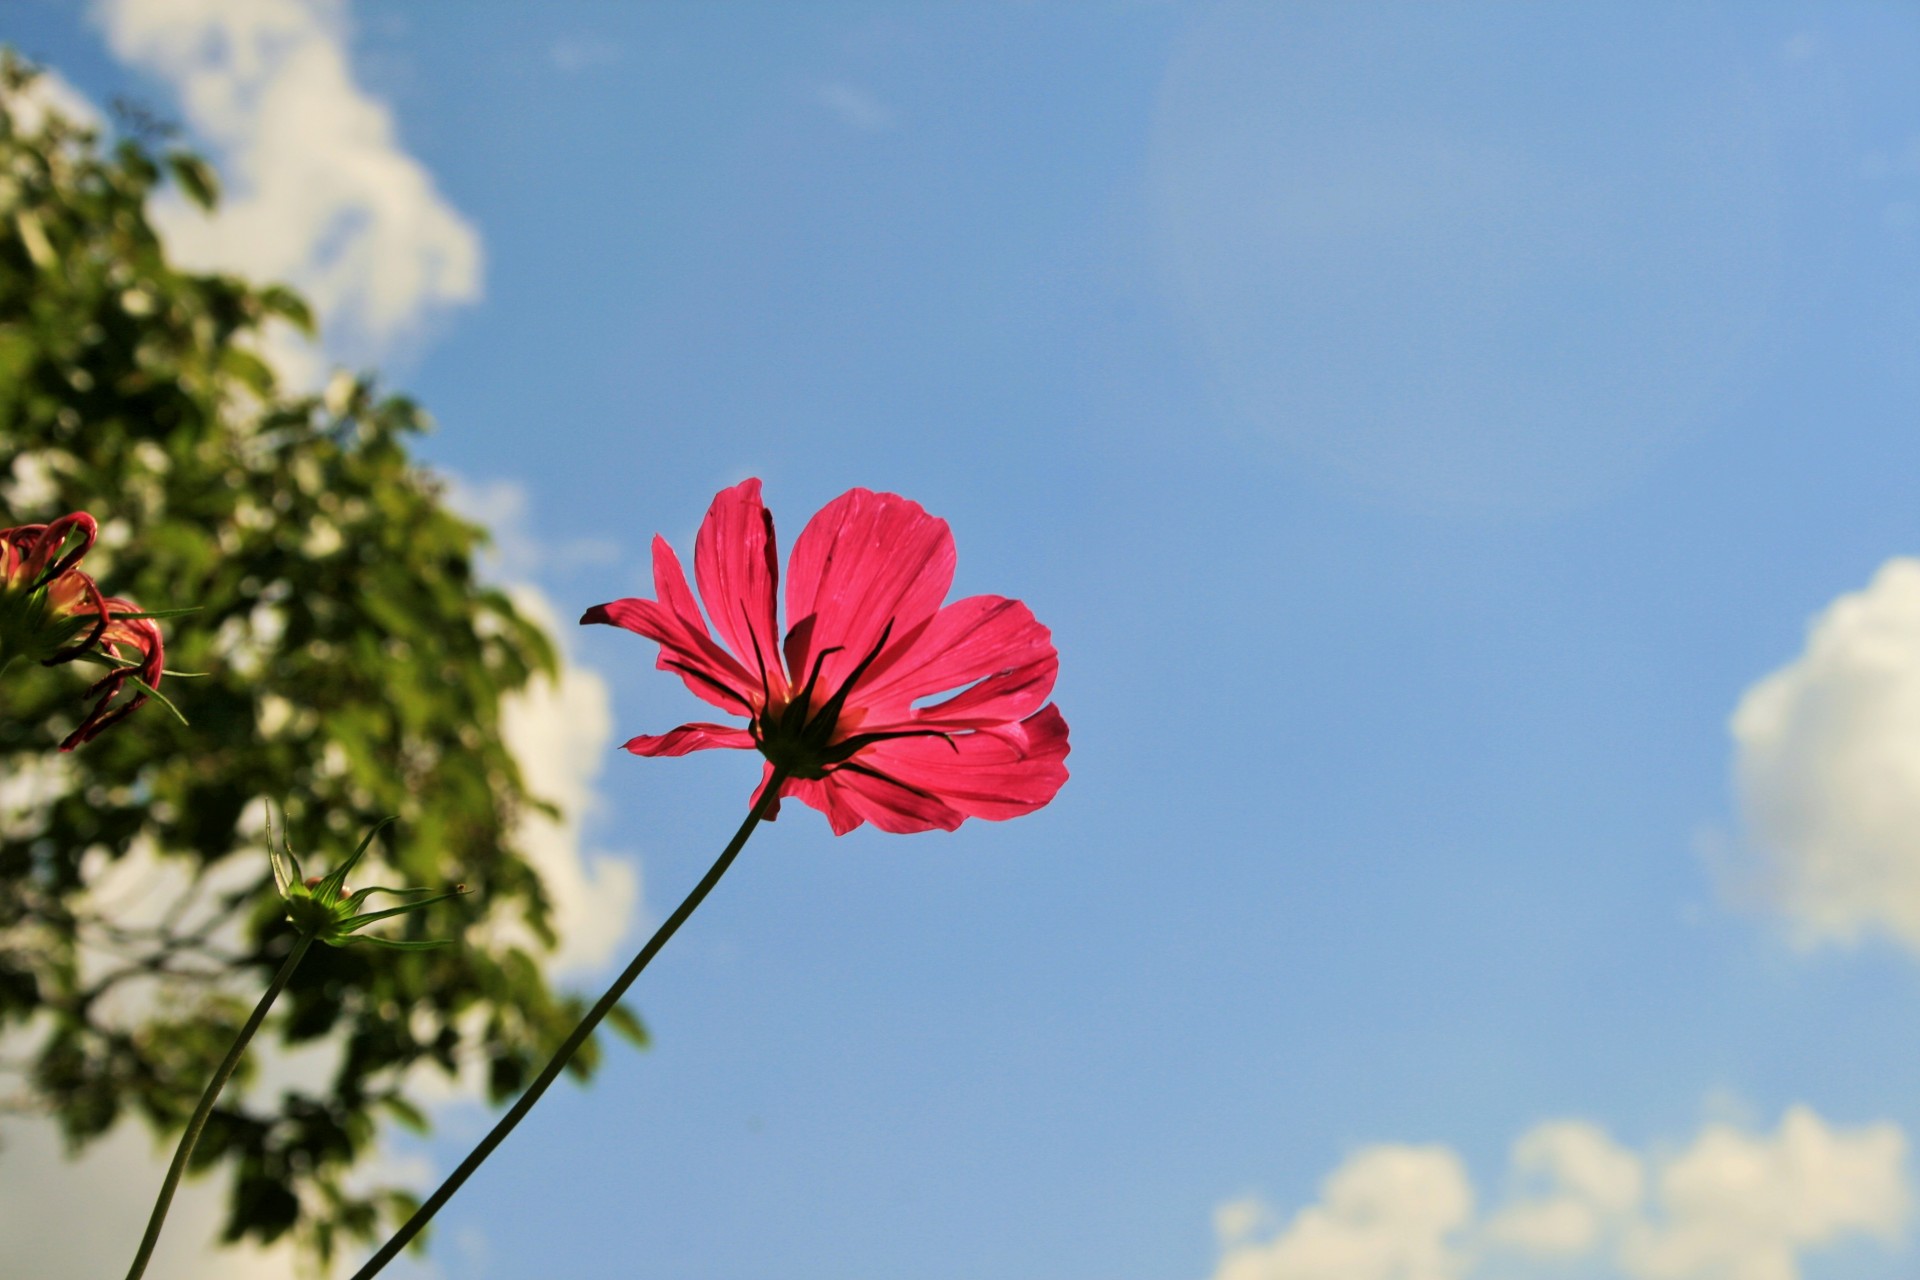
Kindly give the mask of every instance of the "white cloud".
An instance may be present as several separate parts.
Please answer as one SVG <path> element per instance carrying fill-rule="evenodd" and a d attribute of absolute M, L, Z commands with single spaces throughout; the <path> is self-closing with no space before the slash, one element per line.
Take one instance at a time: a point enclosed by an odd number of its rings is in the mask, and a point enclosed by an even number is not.
<path fill-rule="evenodd" d="M 844 124 L 861 132 L 876 133 L 888 131 L 897 125 L 897 115 L 893 110 L 868 91 L 842 82 L 830 82 L 815 86 L 814 98 Z"/>
<path fill-rule="evenodd" d="M 547 628 L 560 642 L 564 662 L 557 682 L 542 680 L 510 701 L 503 710 L 504 736 L 520 765 L 531 793 L 562 808 L 558 820 L 529 814 L 520 833 L 521 848 L 541 877 L 552 903 L 560 943 L 549 964 L 553 971 L 591 970 L 605 963 L 628 933 L 639 900 L 639 877 L 632 862 L 607 853 L 586 854 L 582 846 L 582 823 L 602 806 L 594 787 L 606 759 L 613 733 L 609 688 L 602 676 L 567 657 L 566 634 L 551 603 L 535 588 L 521 583 L 511 589 L 516 606 Z"/>
<path fill-rule="evenodd" d="M 67 1152 L 52 1120 L 10 1116 L 0 1136 L 0 1166 L 6 1190 L 0 1197 L 0 1233 L 11 1274 L 54 1280 L 120 1274 L 132 1259 L 172 1154 L 172 1137 L 161 1142 L 142 1124 L 124 1122 L 74 1156 Z M 181 860 L 158 857 L 150 843 L 139 842 L 117 861 L 92 853 L 86 871 L 88 908 L 124 928 L 155 924 L 188 902 L 177 923 L 186 932 L 214 919 L 211 904 L 264 875 L 264 809 L 255 805 L 247 822 L 260 839 L 260 857 L 237 856 L 217 864 L 196 883 Z M 186 1179 L 176 1195 L 148 1274 L 151 1280 L 288 1280 L 305 1275 L 290 1241 L 269 1246 L 217 1244 L 227 1213 L 228 1182 L 224 1176 Z M 338 1068 L 340 1045 L 324 1041 L 288 1049 L 267 1035 L 250 1046 L 246 1086 L 230 1085 L 226 1097 L 246 1096 L 260 1106 L 287 1089 L 320 1091 Z M 64 789 L 68 769 L 31 771 L 0 786 L 0 830 Z M 103 1021 L 129 1029 L 166 997 L 157 981 L 138 979 L 117 984 L 95 1007 Z M 423 1162 L 376 1149 L 353 1175 L 353 1184 L 423 1186 L 432 1174 Z M 8 1059 L 27 1059 L 47 1029 L 43 1021 L 14 1031 L 0 1045 Z M 244 916 L 236 916 L 212 927 L 207 940 L 217 947 L 237 951 L 243 940 Z M 122 954 L 82 946 L 82 972 L 91 978 L 124 962 Z M 248 1001 L 258 998 L 257 985 L 227 981 L 225 991 Z M 398 1276 L 429 1277 L 439 1273 L 419 1263 Z M 86 1205 L 85 1229 L 76 1229 L 75 1205 Z"/>
<path fill-rule="evenodd" d="M 79 125 L 97 130 L 103 127 L 104 121 L 100 112 L 86 96 L 56 71 L 42 67 L 23 92 L 13 99 L 11 105 L 16 128 L 22 133 L 29 134 L 39 131 L 48 112 L 58 114 Z"/>
<path fill-rule="evenodd" d="M 1354 1154 L 1325 1181 L 1319 1201 L 1299 1211 L 1268 1240 L 1252 1238 L 1261 1223 L 1278 1220 L 1258 1200 L 1235 1200 L 1215 1212 L 1223 1250 L 1212 1280 L 1463 1280 L 1533 1274 L 1560 1275 L 1581 1264 L 1637 1280 L 1798 1280 L 1803 1254 L 1861 1237 L 1893 1245 L 1902 1239 L 1912 1210 L 1905 1135 L 1891 1123 L 1841 1130 L 1803 1106 L 1789 1109 L 1773 1134 L 1755 1134 L 1727 1124 L 1708 1125 L 1684 1150 L 1635 1154 L 1590 1122 L 1566 1119 L 1537 1126 L 1514 1143 L 1507 1175 L 1513 1189 L 1496 1210 L 1476 1215 L 1474 1190 L 1459 1156 L 1444 1146 L 1374 1146 Z"/>
<path fill-rule="evenodd" d="M 158 1144 L 142 1126 L 124 1124 L 71 1160 L 53 1124 L 47 1120 L 9 1121 L 5 1131 L 5 1194 L 0 1196 L 0 1240 L 5 1240 L 6 1274 L 32 1280 L 88 1280 L 121 1275 L 132 1260 L 171 1155 L 171 1146 Z M 289 1240 L 269 1246 L 216 1244 L 227 1213 L 227 1187 L 224 1177 L 187 1178 L 177 1191 L 146 1280 L 310 1280 L 312 1272 L 300 1262 Z M 423 1186 L 428 1172 L 416 1162 L 397 1162 L 382 1156 L 364 1170 L 365 1180 Z M 444 1273 L 430 1262 L 407 1255 L 383 1272 L 394 1280 L 436 1280 Z"/>
<path fill-rule="evenodd" d="M 1279 1234 L 1267 1242 L 1244 1240 L 1228 1249 L 1215 1273 L 1215 1280 L 1451 1280 L 1463 1271 L 1456 1238 L 1473 1216 L 1473 1192 L 1460 1158 L 1445 1147 L 1382 1146 L 1358 1151 L 1324 1182 L 1320 1202 L 1301 1210 Z M 1233 1226 L 1242 1229 L 1253 1220 L 1254 1206 L 1243 1200 L 1230 1207 Z"/>
<path fill-rule="evenodd" d="M 156 1148 L 149 1134 L 138 1126 L 122 1125 L 76 1160 L 65 1159 L 53 1124 L 37 1120 L 7 1125 L 5 1153 L 6 1193 L 0 1196 L 0 1239 L 5 1239 L 8 1273 L 40 1280 L 74 1280 L 123 1274 L 141 1237 L 170 1154 Z M 200 1179 L 187 1181 L 177 1195 L 147 1276 L 152 1280 L 290 1280 L 297 1275 L 290 1246 L 268 1248 L 213 1248 L 225 1216 L 224 1189 L 218 1180 Z"/>
<path fill-rule="evenodd" d="M 1804 653 L 1745 692 L 1731 720 L 1736 787 L 1752 853 L 1736 886 L 1782 914 L 1801 943 L 1850 942 L 1877 932 L 1920 951 L 1920 560 L 1900 558 L 1885 563 L 1865 590 L 1840 597 L 1813 621 Z"/>
<path fill-rule="evenodd" d="M 1579 1121 L 1562 1121 L 1541 1125 L 1519 1139 L 1510 1157 L 1515 1174 L 1537 1187 L 1533 1195 L 1511 1202 L 1486 1224 L 1490 1240 L 1522 1251 L 1542 1255 L 1577 1255 L 1593 1250 L 1608 1229 L 1616 1225 L 1642 1201 L 1644 1178 L 1641 1162 L 1593 1124 Z"/>
<path fill-rule="evenodd" d="M 405 340 L 438 309 L 479 297 L 481 260 L 479 235 L 443 198 L 426 170 L 399 145 L 390 111 L 355 84 L 347 52 L 344 5 L 318 0 L 99 0 L 94 9 L 114 53 L 171 83 L 196 143 L 211 150 L 227 190 L 213 219 L 173 197 L 153 212 L 175 258 L 186 265 L 293 283 L 313 302 L 331 341 L 358 352 Z M 570 664 L 560 677 L 516 699 L 505 711 L 506 735 L 535 793 L 562 805 L 560 820 L 529 817 L 521 843 L 551 894 L 561 945 L 548 964 L 555 974 L 600 965 L 623 938 L 637 908 L 640 881 L 630 861 L 580 850 L 581 822 L 597 805 L 592 788 L 612 735 L 606 685 L 595 672 Z M 0 1215 L 8 1272 L 58 1279 L 114 1274 L 129 1261 L 168 1157 L 139 1126 L 125 1124 L 68 1161 L 50 1124 L 36 1119 L 6 1125 Z M 183 1186 L 150 1275 L 158 1280 L 294 1276 L 291 1250 L 215 1249 L 226 1189 L 216 1179 Z M 541 549 L 524 533 L 524 494 L 502 485 L 494 495 L 509 518 L 499 531 L 504 562 L 524 570 L 604 559 L 608 548 L 588 543 Z M 262 1048 L 257 1090 L 317 1083 L 331 1070 L 328 1052 L 281 1055 Z M 101 896 L 142 888 L 134 897 L 159 902 L 179 868 L 131 857 L 97 887 Z M 53 766 L 48 777 L 22 775 L 0 784 L 0 824 L 61 781 Z M 318 354 L 279 337 L 267 352 L 295 382 L 318 383 Z M 97 124 L 99 115 L 57 75 L 38 85 L 39 101 Z M 420 1093 L 438 1105 L 479 1097 L 476 1081 L 421 1078 Z M 381 1155 L 363 1176 L 423 1185 L 428 1171 Z M 552 625 L 552 606 L 527 587 L 515 592 L 522 606 Z M 388 1274 L 437 1275 L 425 1264 L 403 1259 Z M 131 990 L 121 1012 L 131 1015 L 151 993 Z"/>
<path fill-rule="evenodd" d="M 99 0 L 94 9 L 115 56 L 158 74 L 174 87 L 192 133 L 213 151 L 226 186 L 225 199 L 212 219 L 178 198 L 158 202 L 154 216 L 176 258 L 193 267 L 238 271 L 260 279 L 289 281 L 310 297 L 327 327 L 329 341 L 367 352 L 407 337 L 438 308 L 474 300 L 480 293 L 481 247 L 477 231 L 443 199 L 428 171 L 399 143 L 391 111 L 356 84 L 349 61 L 344 6 L 320 0 Z"/>
<path fill-rule="evenodd" d="M 446 500 L 460 514 L 489 528 L 494 540 L 486 563 L 491 574 L 507 582 L 516 605 L 557 638 L 563 662 L 558 682 L 542 680 L 507 703 L 503 712 L 505 736 L 533 795 L 557 804 L 563 812 L 558 821 L 530 814 L 520 833 L 521 846 L 541 876 L 553 903 L 560 945 L 550 963 L 555 972 L 592 969 L 604 963 L 627 934 L 639 902 L 639 881 L 632 858 L 583 849 L 583 825 L 603 807 L 595 787 L 612 743 L 611 696 L 603 676 L 573 660 L 569 639 L 573 628 L 544 593 L 528 581 L 537 572 L 608 561 L 618 554 L 618 546 L 593 540 L 550 546 L 530 531 L 526 488 L 512 480 L 477 484 L 449 476 Z"/>
<path fill-rule="evenodd" d="M 519 838 L 549 892 L 561 945 L 546 961 L 555 975 L 599 967 L 625 937 L 639 905 L 639 879 L 633 859 L 582 850 L 582 824 L 599 806 L 593 787 L 613 736 L 607 686 L 598 673 L 569 662 L 557 682 L 545 682 L 511 701 L 504 711 L 506 736 L 534 793 L 562 806 L 560 820 L 530 816 Z M 0 1137 L 0 1240 L 6 1240 L 7 1272 L 55 1280 L 116 1274 L 130 1259 L 170 1155 L 140 1125 L 125 1123 L 69 1160 L 50 1122 L 9 1118 Z M 179 1194 L 150 1276 L 157 1280 L 274 1280 L 297 1275 L 290 1247 L 222 1249 L 214 1244 L 225 1215 L 226 1187 L 219 1178 L 187 1182 Z M 194 886 L 182 861 L 156 857 L 149 846 L 136 846 L 126 858 L 87 867 L 90 900 L 97 913 L 127 927 L 155 922 Z M 337 1065 L 338 1045 L 326 1042 L 287 1053 L 267 1038 L 252 1049 L 253 1097 L 265 1099 L 288 1087 L 322 1089 Z M 71 786 L 71 758 L 46 756 L 0 781 L 0 833 L 36 823 L 36 810 Z M 473 1104 L 484 1095 L 484 1063 L 473 1057 L 457 1079 L 424 1067 L 409 1081 L 412 1095 L 444 1118 L 449 1107 Z M 507 484 L 484 490 L 500 511 L 519 514 L 498 529 L 500 549 L 509 562 L 541 564 L 551 557 L 528 543 L 524 494 Z M 207 903 L 263 875 L 264 857 L 244 854 L 222 862 L 199 884 L 198 902 Z M 433 1180 L 424 1165 L 377 1152 L 357 1173 L 357 1181 L 425 1188 Z M 155 983 L 142 979 L 117 986 L 100 1011 L 131 1026 L 159 996 Z M 555 633 L 565 650 L 567 634 L 548 602 L 530 587 L 516 587 L 516 603 Z M 0 1043 L 0 1057 L 28 1056 L 41 1029 L 29 1028 Z M 238 945 L 241 922 L 236 918 L 213 935 L 216 945 Z M 89 974 L 117 960 L 88 951 L 82 958 Z M 455 1257 L 473 1257 L 485 1242 L 454 1241 Z M 248 816 L 265 852 L 264 812 L 257 807 Z M 436 1276 L 426 1264 L 410 1262 L 394 1275 Z M 72 1230 L 77 1204 L 87 1205 L 88 1230 Z M 300 850 L 302 854 L 324 866 L 329 850 Z M 236 985 L 230 991 L 251 1000 L 258 989 Z M 202 918 L 195 910 L 181 921 L 189 929 Z"/>
<path fill-rule="evenodd" d="M 1808 1108 L 1794 1107 L 1771 1137 L 1749 1135 L 1722 1124 L 1707 1128 L 1690 1148 L 1666 1164 L 1659 1175 L 1659 1220 L 1635 1225 L 1624 1239 L 1620 1257 L 1626 1271 L 1645 1280 L 1795 1280 L 1800 1252 L 1859 1234 L 1891 1243 L 1898 1240 L 1909 1216 L 1911 1193 L 1904 1171 L 1907 1143 L 1900 1128 L 1885 1123 L 1847 1132 L 1833 1130 Z"/>

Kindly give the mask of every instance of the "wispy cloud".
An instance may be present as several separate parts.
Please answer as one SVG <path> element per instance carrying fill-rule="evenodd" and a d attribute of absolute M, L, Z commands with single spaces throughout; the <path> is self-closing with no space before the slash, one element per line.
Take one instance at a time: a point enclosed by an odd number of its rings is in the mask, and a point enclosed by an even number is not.
<path fill-rule="evenodd" d="M 899 122 L 897 113 L 873 94 L 854 85 L 836 81 L 816 85 L 813 89 L 813 98 L 845 125 L 861 132 L 876 133 L 889 131 L 897 127 Z"/>
<path fill-rule="evenodd" d="M 1462 1158 L 1447 1146 L 1378 1145 L 1357 1151 L 1324 1180 L 1318 1200 L 1282 1219 L 1257 1198 L 1238 1199 L 1216 1213 L 1222 1252 L 1212 1280 L 1463 1280 L 1525 1273 L 1529 1267 L 1597 1266 L 1634 1280 L 1798 1280 L 1803 1254 L 1859 1238 L 1895 1244 L 1904 1234 L 1912 1208 L 1904 1132 L 1891 1123 L 1836 1129 L 1807 1107 L 1793 1107 L 1772 1133 L 1754 1133 L 1726 1124 L 1707 1125 L 1685 1148 L 1635 1152 L 1585 1120 L 1554 1121 L 1526 1132 L 1512 1147 L 1507 1183 L 1515 1189 L 1492 1211 L 1483 1211 Z"/>
<path fill-rule="evenodd" d="M 619 44 L 601 37 L 587 36 L 569 36 L 556 39 L 549 47 L 548 54 L 549 62 L 560 72 L 571 74 L 616 64 L 621 60 L 622 50 Z"/>
<path fill-rule="evenodd" d="M 578 539 L 558 543 L 535 536 L 530 525 L 530 498 L 524 485 L 512 480 L 473 482 L 461 477 L 450 477 L 449 500 L 461 514 L 488 529 L 493 539 L 487 554 L 489 568 L 504 580 L 522 581 L 544 573 L 567 573 L 580 568 L 609 566 L 618 562 L 622 550 L 616 541 L 598 538 Z"/>
<path fill-rule="evenodd" d="M 100 0 L 94 11 L 115 56 L 155 73 L 172 86 L 194 139 L 212 151 L 228 188 L 221 209 L 211 219 L 180 199 L 161 202 L 154 213 L 174 255 L 188 265 L 292 282 L 309 296 L 321 315 L 330 345 L 372 355 L 413 334 L 436 311 L 480 296 L 482 255 L 479 233 L 441 194 L 429 172 L 401 144 L 390 109 L 356 83 L 348 56 L 345 7 L 316 0 Z"/>
<path fill-rule="evenodd" d="M 1565 9 L 1543 5 L 1503 10 L 1502 41 L 1488 41 L 1450 5 L 1403 7 L 1389 20 L 1370 5 L 1211 5 L 1183 42 L 1158 96 L 1146 174 L 1159 254 L 1175 315 L 1223 415 L 1349 481 L 1423 507 L 1539 512 L 1585 504 L 1645 466 L 1714 413 L 1778 316 L 1780 174 L 1747 69 L 1669 29 L 1631 23 L 1604 6 L 1579 9 L 1591 37 L 1568 41 Z M 1512 48 L 1560 48 L 1569 58 L 1563 85 L 1533 91 Z M 1622 100 L 1569 90 L 1587 79 L 1635 85 L 1628 129 Z M 1684 57 L 1697 72 L 1681 78 L 1661 70 Z M 1531 93 L 1526 110 L 1511 110 L 1511 93 Z"/>

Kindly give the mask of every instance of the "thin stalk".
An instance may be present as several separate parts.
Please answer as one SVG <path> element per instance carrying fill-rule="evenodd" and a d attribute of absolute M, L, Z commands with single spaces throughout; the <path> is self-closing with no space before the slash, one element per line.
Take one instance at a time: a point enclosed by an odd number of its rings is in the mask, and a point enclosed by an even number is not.
<path fill-rule="evenodd" d="M 655 933 L 558 1048 L 541 1073 L 493 1128 L 409 1219 L 355 1274 L 351 1280 L 369 1280 L 406 1247 L 533 1107 L 591 1033 L 618 1002 L 649 963 L 721 879 L 778 796 L 786 775 L 776 770 L 743 823 L 708 872 Z"/>
<path fill-rule="evenodd" d="M 314 940 L 314 933 L 301 934 L 214 1073 L 183 1133 L 162 1186 L 137 1254 L 128 1273 L 127 1280 L 139 1280 L 146 1269 L 164 1224 L 172 1199 L 186 1169 L 192 1152 L 222 1089 L 237 1067 L 245 1049 Z"/>

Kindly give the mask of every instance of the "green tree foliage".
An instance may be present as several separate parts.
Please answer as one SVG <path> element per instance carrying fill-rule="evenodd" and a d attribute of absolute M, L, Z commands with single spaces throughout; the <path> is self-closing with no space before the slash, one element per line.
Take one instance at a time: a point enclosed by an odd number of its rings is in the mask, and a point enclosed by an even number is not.
<path fill-rule="evenodd" d="M 333 865 L 381 816 L 399 815 L 383 846 L 391 884 L 468 884 L 473 893 L 406 919 L 396 936 L 461 939 L 440 951 L 315 948 L 274 1015 L 283 1046 L 327 1045 L 335 1062 L 322 1086 L 247 1090 L 224 1099 L 196 1154 L 196 1166 L 232 1174 L 229 1238 L 273 1239 L 291 1231 L 322 1258 L 410 1206 L 406 1194 L 347 1179 L 384 1120 L 424 1123 L 407 1090 L 429 1072 L 479 1068 L 496 1100 L 516 1089 L 578 1018 L 580 1002 L 549 990 L 530 947 L 552 944 L 548 902 L 512 834 L 531 800 L 501 736 L 501 699 L 555 665 L 551 641 L 473 573 L 481 531 L 454 517 L 407 447 L 426 419 L 413 403 L 345 378 L 323 396 L 289 395 L 257 352 L 270 325 L 312 326 L 305 304 L 289 290 L 173 268 L 146 215 L 148 197 L 166 180 L 207 209 L 218 200 L 216 179 L 200 161 L 125 141 L 106 153 L 88 132 L 54 116 L 25 133 L 16 124 L 29 72 L 9 58 L 0 72 L 0 527 L 85 509 L 101 520 L 104 536 L 85 564 L 106 589 L 153 609 L 198 605 L 200 612 L 166 621 L 168 667 L 205 675 L 166 683 L 187 724 L 156 703 L 70 756 L 53 749 L 79 715 L 87 670 L 13 668 L 0 689 L 0 1037 L 15 1050 L 13 1105 L 50 1113 L 77 1147 L 134 1113 L 165 1134 L 180 1128 L 245 1009 L 285 955 L 290 930 L 273 906 L 261 802 L 283 805 L 291 844 L 318 867 Z M 107 900 L 88 888 L 129 856 L 177 869 L 162 895 Z"/>

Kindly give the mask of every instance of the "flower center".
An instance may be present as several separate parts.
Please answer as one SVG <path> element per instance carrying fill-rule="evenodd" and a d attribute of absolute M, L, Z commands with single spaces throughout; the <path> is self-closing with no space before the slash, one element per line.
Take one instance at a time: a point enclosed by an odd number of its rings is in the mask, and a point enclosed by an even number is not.
<path fill-rule="evenodd" d="M 750 730 L 762 754 L 781 771 L 794 778 L 820 779 L 877 738 L 873 735 L 841 738 L 842 731 L 859 723 L 860 710 L 846 711 L 848 696 L 887 645 L 893 624 L 889 619 L 872 649 L 852 670 L 836 691 L 816 708 L 813 704 L 826 658 L 844 650 L 844 646 L 830 646 L 816 654 L 804 688 L 784 702 L 777 702 L 763 682 L 764 710 L 751 721 Z"/>
<path fill-rule="evenodd" d="M 864 722 L 867 712 L 862 706 L 846 707 L 850 693 L 887 646 L 894 621 L 889 620 L 872 650 L 854 667 L 840 687 L 815 710 L 813 701 L 825 659 L 845 647 L 831 646 L 817 654 L 805 686 L 787 701 L 777 703 L 763 681 L 764 710 L 750 721 L 749 729 L 762 755 L 789 778 L 822 779 L 843 766 L 876 777 L 884 776 L 853 758 L 866 747 L 896 738 L 939 737 L 958 750 L 949 732 L 928 728 L 902 728 L 850 733 Z"/>

